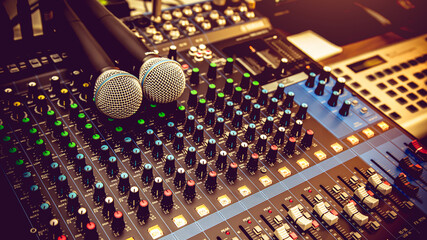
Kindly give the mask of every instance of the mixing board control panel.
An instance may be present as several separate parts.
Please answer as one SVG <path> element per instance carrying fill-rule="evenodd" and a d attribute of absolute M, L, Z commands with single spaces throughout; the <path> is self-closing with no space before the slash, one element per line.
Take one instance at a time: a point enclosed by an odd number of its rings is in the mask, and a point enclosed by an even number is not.
<path fill-rule="evenodd" d="M 78 68 L 58 68 L 53 62 L 51 71 L 22 80 L 3 84 L 2 111 L 0 130 L 2 145 L 1 168 L 19 200 L 32 228 L 28 229 L 35 239 L 134 239 L 287 239 L 421 239 L 426 230 L 426 177 L 424 173 L 427 151 L 408 133 L 347 87 L 344 79 L 334 77 L 328 67 L 323 68 L 286 41 L 286 37 L 272 29 L 267 20 L 245 5 L 216 10 L 210 2 L 165 10 L 158 21 L 151 21 L 149 16 L 127 18 L 123 21 L 150 47 L 178 61 L 187 75 L 186 89 L 178 101 L 163 105 L 144 102 L 140 112 L 126 120 L 109 119 L 98 112 L 92 100 L 93 86 L 88 76 Z"/>

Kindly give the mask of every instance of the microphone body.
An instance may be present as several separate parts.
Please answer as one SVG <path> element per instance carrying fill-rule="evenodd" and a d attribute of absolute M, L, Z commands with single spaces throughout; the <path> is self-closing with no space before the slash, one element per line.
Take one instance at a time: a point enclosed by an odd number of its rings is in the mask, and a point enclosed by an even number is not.
<path fill-rule="evenodd" d="M 109 117 L 117 119 L 122 119 L 130 117 L 137 112 L 142 102 L 142 90 L 138 79 L 134 76 L 124 71 L 118 70 L 114 64 L 103 49 L 87 29 L 67 3 L 68 2 L 64 2 L 64 15 L 68 23 L 75 34 L 83 50 L 94 69 L 101 73 L 96 80 L 94 90 L 94 94 L 95 104 L 100 111 Z"/>

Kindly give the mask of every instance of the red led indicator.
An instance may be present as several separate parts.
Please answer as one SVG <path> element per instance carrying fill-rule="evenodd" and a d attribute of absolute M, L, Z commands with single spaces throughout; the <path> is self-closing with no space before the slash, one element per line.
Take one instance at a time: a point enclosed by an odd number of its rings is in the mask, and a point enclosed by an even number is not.
<path fill-rule="evenodd" d="M 294 201 L 291 199 L 288 201 L 291 203 Z"/>
<path fill-rule="evenodd" d="M 268 209 L 268 213 L 272 213 L 272 212 L 271 208 L 269 211 Z"/>
<path fill-rule="evenodd" d="M 310 193 L 312 193 L 312 190 L 310 189 L 307 191 Z"/>
<path fill-rule="evenodd" d="M 226 231 L 226 235 L 230 235 L 230 232 L 228 231 Z"/>
<path fill-rule="evenodd" d="M 247 223 L 251 224 L 253 222 L 250 220 L 248 220 Z"/>

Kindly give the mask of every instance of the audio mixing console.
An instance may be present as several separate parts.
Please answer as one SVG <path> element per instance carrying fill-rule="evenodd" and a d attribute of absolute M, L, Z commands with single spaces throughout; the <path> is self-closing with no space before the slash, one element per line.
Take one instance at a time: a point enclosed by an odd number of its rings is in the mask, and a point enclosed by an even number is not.
<path fill-rule="evenodd" d="M 109 119 L 98 112 L 92 100 L 93 84 L 81 66 L 65 67 L 49 60 L 51 71 L 3 84 L 1 126 L 1 168 L 19 201 L 32 228 L 19 231 L 31 231 L 33 239 L 119 239 L 124 240 L 153 239 L 351 239 L 422 239 L 426 231 L 426 177 L 424 173 L 427 151 L 408 133 L 358 95 L 345 86 L 345 78 L 335 78 L 327 67 L 323 68 L 290 44 L 283 35 L 272 29 L 268 20 L 245 4 L 218 9 L 209 2 L 164 10 L 158 23 L 151 22 L 148 15 L 122 19 L 147 46 L 181 63 L 187 78 L 185 91 L 178 101 L 162 105 L 144 101 L 140 112 L 125 120 Z M 13 80 L 15 75 L 11 73 L 7 77 Z"/>

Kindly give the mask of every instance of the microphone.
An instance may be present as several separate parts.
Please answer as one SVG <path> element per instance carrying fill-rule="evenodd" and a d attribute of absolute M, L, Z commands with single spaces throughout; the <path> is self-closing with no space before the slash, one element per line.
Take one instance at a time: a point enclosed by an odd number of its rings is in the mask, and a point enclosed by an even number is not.
<path fill-rule="evenodd" d="M 133 32 L 129 30 L 125 24 L 117 18 L 105 7 L 95 0 L 80 0 L 78 7 L 82 9 L 87 9 L 90 13 L 92 18 L 96 18 L 103 30 L 107 32 L 118 42 L 123 46 L 130 56 L 142 63 L 139 73 L 139 79 L 142 89 L 144 97 L 153 102 L 160 103 L 168 103 L 176 100 L 183 94 L 185 87 L 185 76 L 180 64 L 176 61 L 160 57 L 155 53 L 150 50 L 137 38 Z"/>
<path fill-rule="evenodd" d="M 77 38 L 84 52 L 92 66 L 100 74 L 96 80 L 94 90 L 95 105 L 102 113 L 112 118 L 119 119 L 128 118 L 137 112 L 142 102 L 142 90 L 138 79 L 129 73 L 117 69 L 107 54 L 95 39 L 90 33 L 67 3 L 64 0 L 64 14 L 67 21 Z"/>

